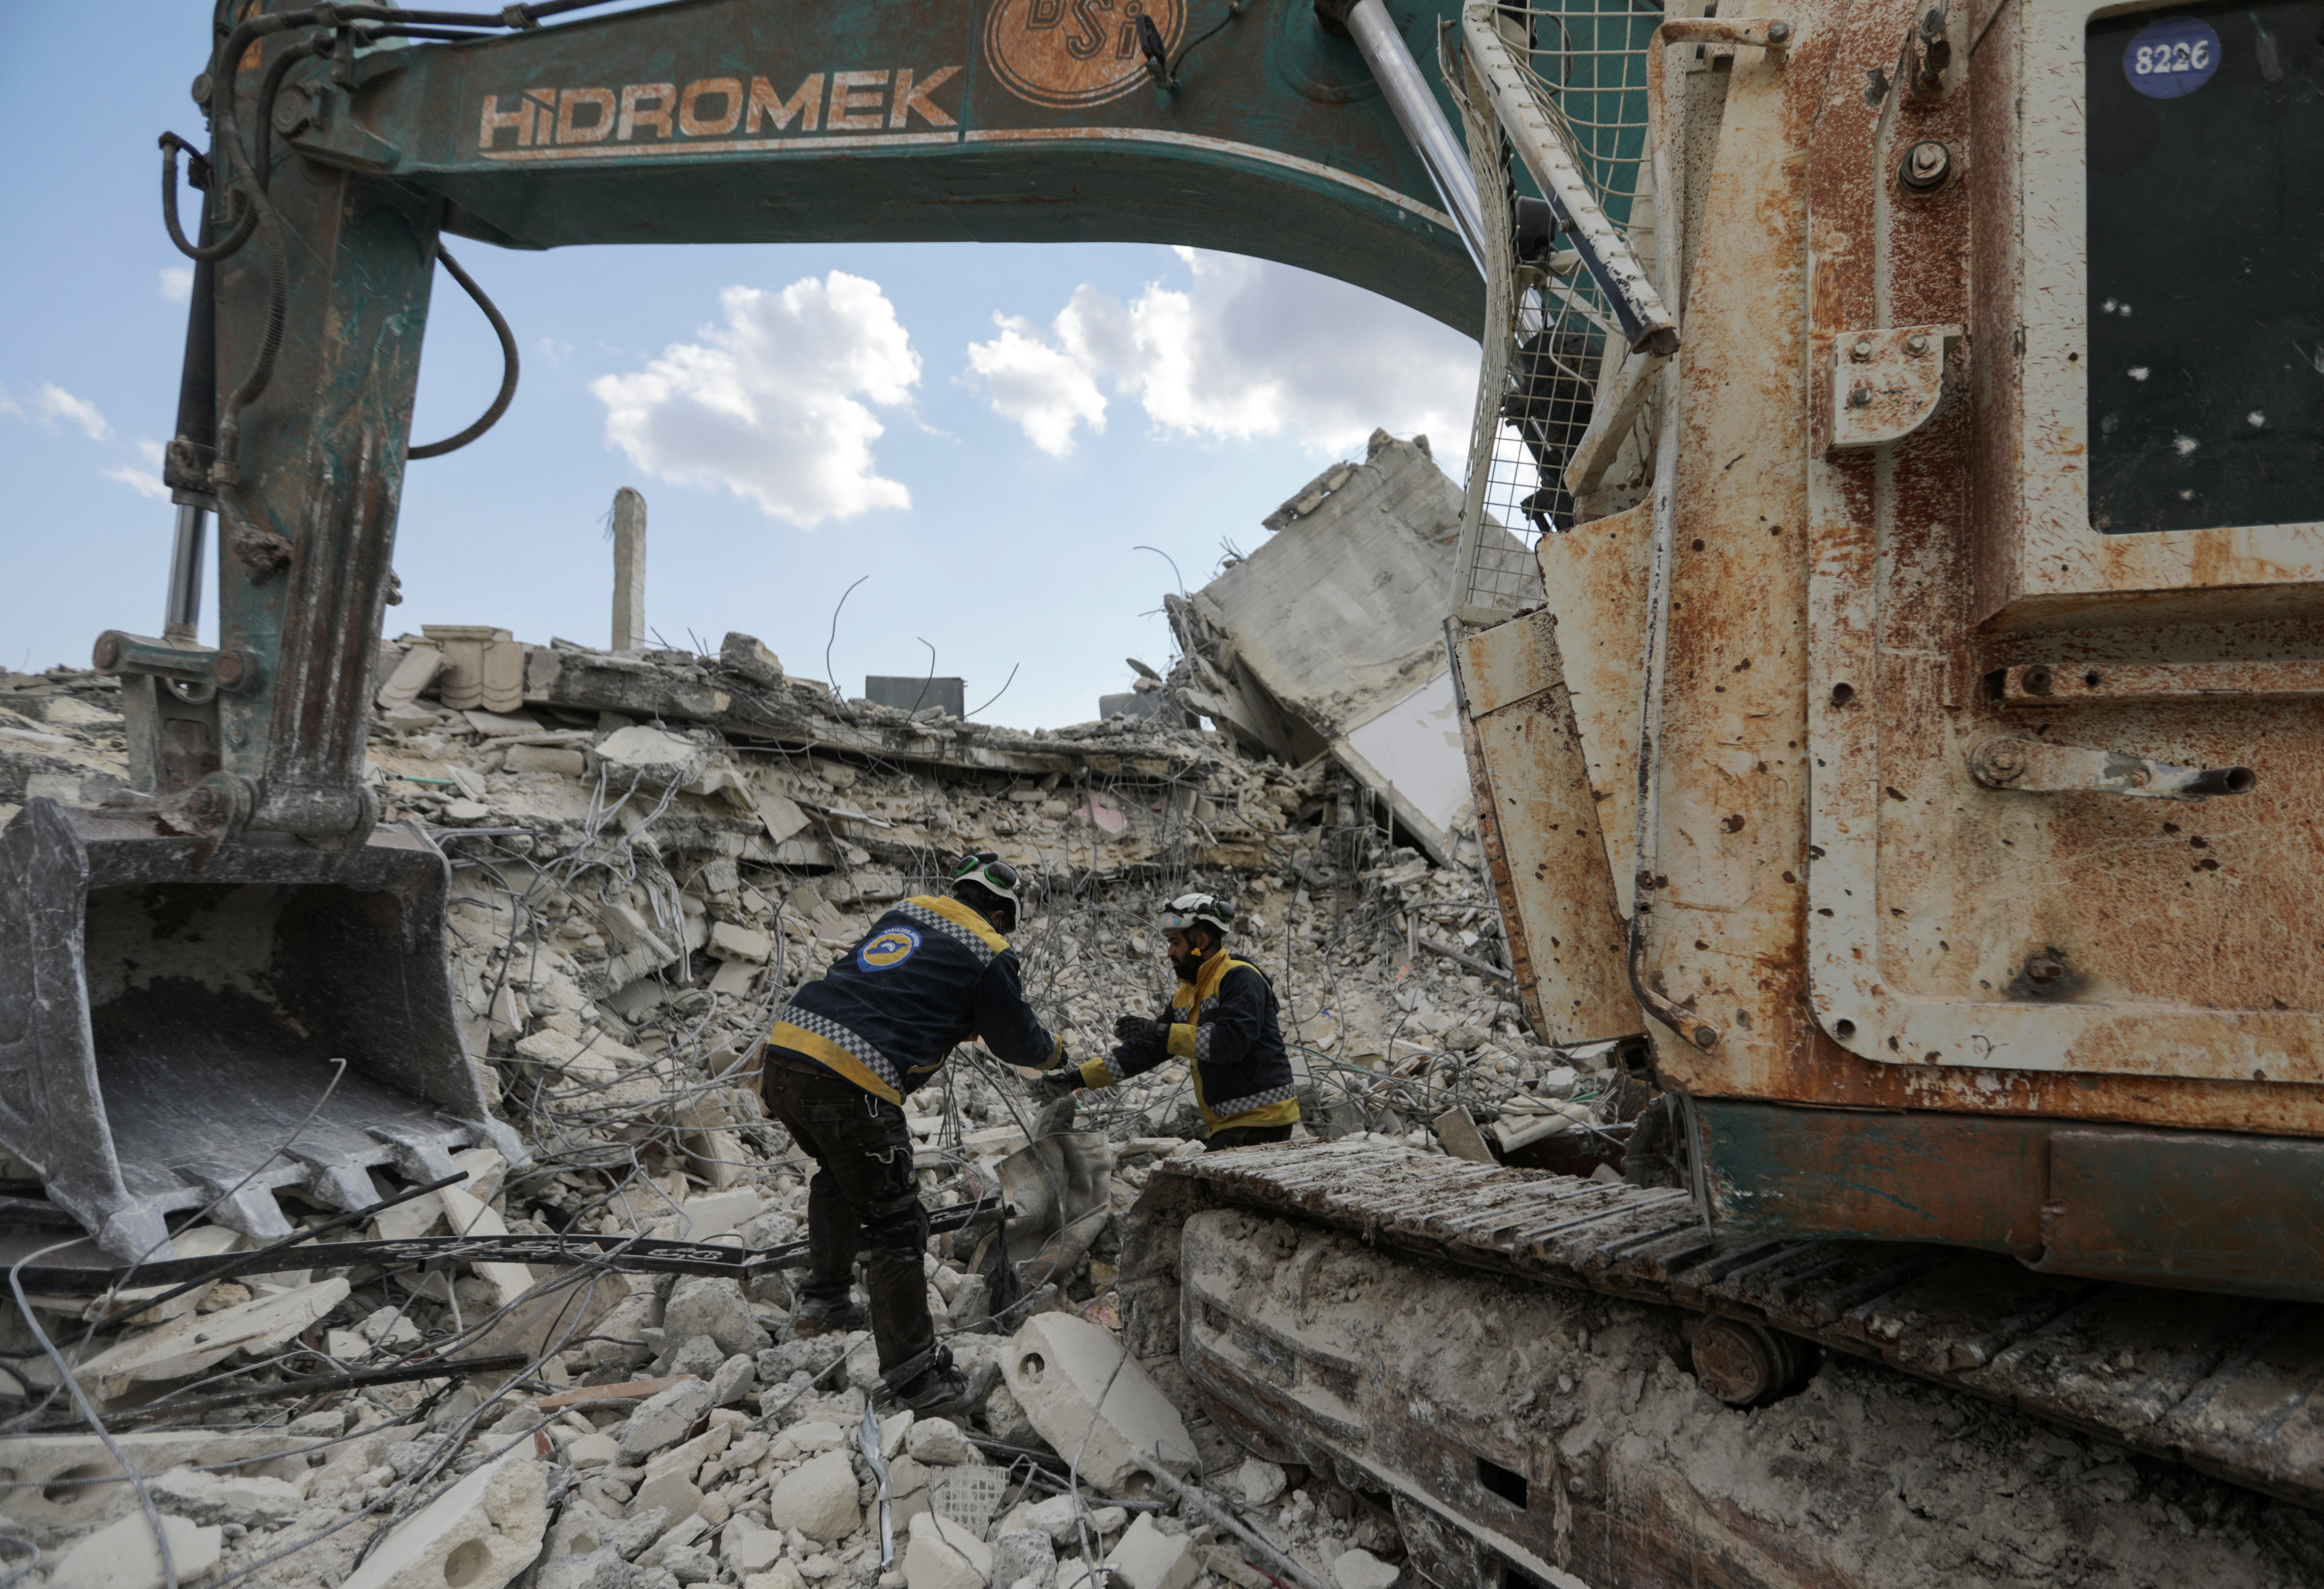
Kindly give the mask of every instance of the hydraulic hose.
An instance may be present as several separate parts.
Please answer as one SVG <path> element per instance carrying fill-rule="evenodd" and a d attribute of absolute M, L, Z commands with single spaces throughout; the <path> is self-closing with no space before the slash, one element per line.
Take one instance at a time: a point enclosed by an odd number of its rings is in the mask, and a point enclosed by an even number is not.
<path fill-rule="evenodd" d="M 410 447 L 406 460 L 421 460 L 443 455 L 463 447 L 485 434 L 507 410 L 516 391 L 520 372 L 519 351 L 512 330 L 495 305 L 440 243 L 436 256 L 454 280 L 466 291 L 490 323 L 499 341 L 503 357 L 503 375 L 497 395 L 482 416 L 465 429 L 442 441 Z"/>
<path fill-rule="evenodd" d="M 228 235 L 214 244 L 200 245 L 189 243 L 183 233 L 177 207 L 178 170 L 176 159 L 181 150 L 200 162 L 202 156 L 175 133 L 163 133 L 159 142 L 164 155 L 161 197 L 165 227 L 174 246 L 185 258 L 205 263 L 232 255 L 246 243 L 257 225 L 255 214 L 246 209 Z M 197 186 L 203 186 L 203 179 L 198 177 Z M 207 179 L 214 185 L 215 176 Z"/>

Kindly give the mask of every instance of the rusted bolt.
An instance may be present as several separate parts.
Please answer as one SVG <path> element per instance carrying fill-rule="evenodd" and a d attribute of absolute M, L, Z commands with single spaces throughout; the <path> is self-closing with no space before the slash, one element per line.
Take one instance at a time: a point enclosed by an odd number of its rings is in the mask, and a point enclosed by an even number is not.
<path fill-rule="evenodd" d="M 2024 968 L 2024 975 L 2029 982 L 2038 987 L 2050 987 L 2065 978 L 2067 969 L 2061 961 L 2046 954 L 2034 956 L 2027 961 Z"/>
<path fill-rule="evenodd" d="M 1874 393 L 1869 386 L 1858 386 L 1851 389 L 1849 398 L 1849 406 L 1852 408 L 1866 408 L 1871 406 L 1874 400 Z"/>
<path fill-rule="evenodd" d="M 1858 362 L 1868 361 L 1874 351 L 1874 343 L 1868 338 L 1858 338 L 1850 349 L 1852 357 Z"/>
<path fill-rule="evenodd" d="M 1929 349 L 1930 344 L 1926 335 L 1915 334 L 1907 338 L 1906 346 L 1908 354 L 1914 356 L 1921 356 L 1925 354 Z"/>
<path fill-rule="evenodd" d="M 1941 186 L 1950 172 L 1951 156 L 1949 148 L 1941 142 L 1926 140 L 1915 143 L 1909 149 L 1900 168 L 1899 181 L 1906 188 L 1918 192 L 1931 191 Z"/>
<path fill-rule="evenodd" d="M 237 690 L 254 675 L 254 670 L 244 654 L 231 650 L 219 652 L 214 664 L 214 677 L 218 686 L 228 691 Z"/>
<path fill-rule="evenodd" d="M 1987 787 L 2007 787 L 2024 775 L 2027 764 L 2024 748 L 2020 742 L 2007 736 L 1996 736 L 1979 742 L 1969 753 L 1969 769 L 1975 781 Z"/>
<path fill-rule="evenodd" d="M 310 103 L 306 90 L 300 85 L 290 85 L 279 90 L 273 111 L 272 120 L 274 130 L 279 135 L 289 138 L 306 129 L 311 123 Z"/>
<path fill-rule="evenodd" d="M 1766 35 L 1770 45 L 1781 45 L 1786 43 L 1792 36 L 1793 29 L 1788 22 L 1779 20 L 1769 23 Z"/>
<path fill-rule="evenodd" d="M 2053 675 L 2051 669 L 2045 666 L 2034 666 L 2026 668 L 2021 677 L 2022 687 L 2027 694 L 2048 697 L 2053 690 Z"/>

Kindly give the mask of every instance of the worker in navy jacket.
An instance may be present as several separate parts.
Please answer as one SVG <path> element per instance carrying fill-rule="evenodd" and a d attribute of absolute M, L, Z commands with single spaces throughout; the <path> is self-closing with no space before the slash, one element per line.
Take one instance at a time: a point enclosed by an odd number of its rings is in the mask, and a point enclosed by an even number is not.
<path fill-rule="evenodd" d="M 951 898 L 916 896 L 881 915 L 866 936 L 821 978 L 801 987 L 779 1012 L 770 1033 L 761 1081 L 770 1109 L 818 1168 L 809 1185 L 809 1270 L 793 1326 L 802 1336 L 860 1328 L 866 1319 L 851 1297 L 855 1256 L 865 1254 L 869 1310 L 885 1390 L 893 1400 L 927 1417 L 965 1412 L 990 1386 L 971 1384 L 936 1340 L 922 1273 L 928 1217 L 918 1199 L 901 1099 L 935 1075 L 954 1046 L 975 1037 L 1002 1061 L 1047 1070 L 1065 1063 L 1065 1048 L 1037 1018 L 1023 997 L 1019 962 L 1005 936 L 1017 920 L 1019 877 L 995 853 L 967 856 L 954 871 Z"/>

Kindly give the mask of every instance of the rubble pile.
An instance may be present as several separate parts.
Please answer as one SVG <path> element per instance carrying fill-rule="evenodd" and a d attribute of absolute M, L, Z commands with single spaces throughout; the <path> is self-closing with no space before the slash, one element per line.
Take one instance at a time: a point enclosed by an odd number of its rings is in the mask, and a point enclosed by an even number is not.
<path fill-rule="evenodd" d="M 991 847 L 1026 873 L 1030 905 L 1016 936 L 1029 997 L 1079 1057 L 1104 1052 L 1116 1015 L 1152 1010 L 1171 985 L 1150 924 L 1162 900 L 1198 886 L 1240 902 L 1236 950 L 1273 978 L 1305 1091 L 1305 1134 L 1371 1134 L 1434 1147 L 1441 1116 L 1473 1126 L 1619 1115 L 1622 1076 L 1533 1042 L 1508 987 L 1492 901 L 1471 868 L 1438 867 L 1381 824 L 1338 767 L 1253 757 L 1217 735 L 1135 716 L 1024 734 L 871 705 L 788 677 L 762 644 L 731 635 L 719 655 L 597 653 L 563 642 L 495 660 L 503 630 L 405 635 L 382 655 L 367 772 L 385 821 L 424 831 L 454 868 L 448 955 L 469 1050 L 532 1162 L 515 1171 L 487 1148 L 454 1155 L 467 1180 L 383 1211 L 355 1237 L 577 1232 L 773 1246 L 803 1235 L 806 1171 L 758 1100 L 756 1045 L 786 993 L 848 950 L 889 904 L 940 886 L 959 852 Z M 1093 1563 L 1136 1584 L 1255 1583 L 1242 1546 L 1124 1460 L 1084 1462 L 1089 1413 L 1033 1405 L 1002 1379 L 965 1428 L 864 1414 L 877 1369 L 868 1336 L 798 1336 L 788 1282 L 461 1263 L 335 1269 L 217 1282 L 143 1312 L 54 1297 L 5 1313 L 10 1448 L 0 1519 L 68 1584 L 161 1584 L 144 1498 L 163 1520 L 179 1581 L 494 1588 L 526 1573 L 540 1589 L 683 1584 L 976 1584 L 1000 1566 L 1041 1585 L 1086 1582 Z M 1077 1323 L 1118 1360 L 1114 1223 L 1163 1157 L 1198 1151 L 1199 1123 L 1182 1065 L 1084 1098 L 1074 1130 L 1096 1180 L 1084 1240 L 1050 1247 L 997 1320 L 990 1229 L 938 1235 L 928 1265 L 931 1303 L 963 1365 L 1003 1363 L 1024 1332 Z M 0 678 L 0 822 L 32 797 L 96 805 L 127 785 L 114 681 L 65 668 Z M 925 1200 L 938 1211 L 1003 1189 L 1037 1126 L 1022 1077 L 971 1045 L 908 1106 Z M 1401 1551 L 1393 1529 L 1323 1479 L 1300 1475 L 1255 1519 L 1324 1583 L 1388 1582 Z M 1152 1397 L 1183 1425 L 1159 1442 L 1187 1479 L 1247 1511 L 1271 1484 L 1176 1382 Z M 283 1382 L 514 1351 L 523 1368 L 285 1396 Z M 60 1359 L 148 1481 L 136 1495 L 61 1391 Z M 212 1224 L 178 1233 L 180 1255 L 229 1252 L 246 1239 Z M 522 698 L 461 707 L 474 679 L 515 673 Z M 883 1568 L 877 1494 L 885 1471 L 893 1550 Z"/>

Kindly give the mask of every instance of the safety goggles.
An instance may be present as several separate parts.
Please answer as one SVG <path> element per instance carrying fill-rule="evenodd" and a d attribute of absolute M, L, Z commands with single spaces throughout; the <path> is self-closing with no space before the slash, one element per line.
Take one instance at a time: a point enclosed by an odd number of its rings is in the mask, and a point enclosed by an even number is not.
<path fill-rule="evenodd" d="M 1001 859 L 995 851 L 982 851 L 964 858 L 955 867 L 952 879 L 954 886 L 966 882 L 974 882 L 1014 904 L 1018 899 L 1019 876 L 1014 868 Z"/>

